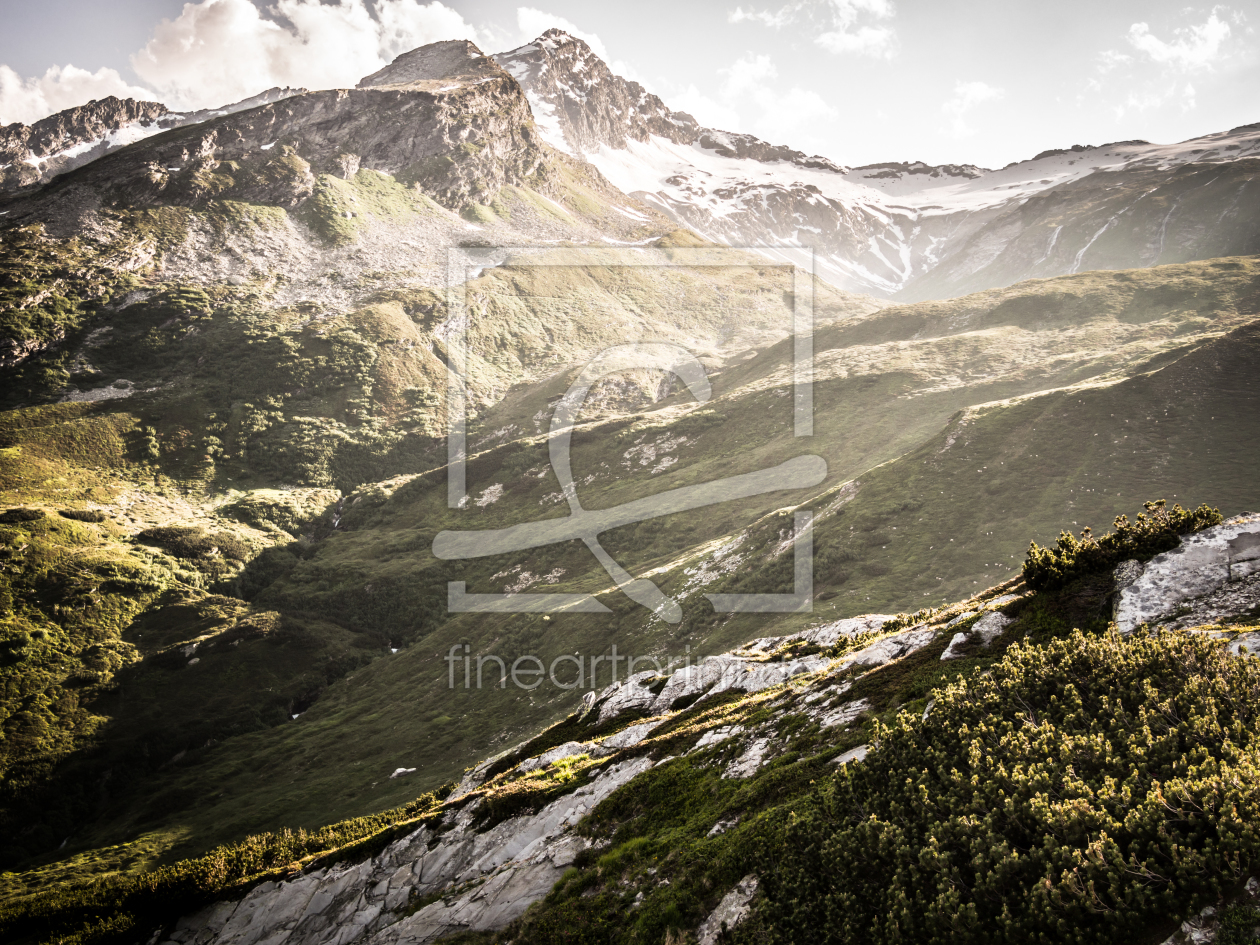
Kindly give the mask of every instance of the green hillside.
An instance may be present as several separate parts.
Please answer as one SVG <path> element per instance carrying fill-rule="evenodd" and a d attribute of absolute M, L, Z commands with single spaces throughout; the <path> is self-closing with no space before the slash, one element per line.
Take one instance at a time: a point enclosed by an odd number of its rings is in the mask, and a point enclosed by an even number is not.
<path fill-rule="evenodd" d="M 813 439 L 792 438 L 787 344 L 779 341 L 718 362 L 709 403 L 618 390 L 598 401 L 574 438 L 573 469 L 586 508 L 605 508 L 659 491 L 762 468 L 810 451 L 827 458 L 828 479 L 815 491 L 773 493 L 610 531 L 602 543 L 621 564 L 683 602 L 683 623 L 666 625 L 621 596 L 581 543 L 468 562 L 439 562 L 430 547 L 443 528 L 496 527 L 562 513 L 539 422 L 576 370 L 545 376 L 548 354 L 521 332 L 508 374 L 472 428 L 468 509 L 447 509 L 443 443 L 381 393 L 423 376 L 427 312 L 388 300 L 306 327 L 304 316 L 233 288 L 133 302 L 113 327 L 131 334 L 92 351 L 106 379 L 128 366 L 145 392 L 125 399 L 19 408 L 6 414 L 5 483 L 15 513 L 4 525 L 9 594 L 20 603 L 7 638 L 6 802 L 13 866 L 66 842 L 66 870 L 137 865 L 278 827 L 310 827 L 395 806 L 458 775 L 474 759 L 511 746 L 570 709 L 582 691 L 449 690 L 446 655 L 455 644 L 504 658 L 618 652 L 671 662 L 836 617 L 937 606 L 1014 575 L 1029 537 L 1047 543 L 1064 523 L 1101 525 L 1149 495 L 1236 512 L 1256 505 L 1255 479 L 1257 262 L 1242 258 L 1029 283 L 958 300 L 858 311 L 821 290 Z M 482 336 L 560 298 L 576 312 L 603 312 L 621 300 L 672 290 L 657 272 L 644 282 L 582 271 L 548 292 L 510 267 L 486 272 L 469 288 L 484 299 Z M 791 557 L 776 553 L 796 507 L 815 511 L 814 614 L 716 616 L 702 593 L 790 590 Z M 517 589 L 600 592 L 612 615 L 447 615 L 446 581 L 459 579 L 481 594 Z M 665 272 L 712 326 L 721 321 L 702 301 L 746 285 L 782 307 L 775 271 L 744 270 L 709 277 Z M 560 362 L 608 341 L 585 334 L 554 355 Z M 445 391 L 437 386 L 423 409 L 432 424 Z M 169 356 L 134 359 L 137 346 L 151 343 Z M 419 355 L 397 353 L 408 331 Z M 303 439 L 317 421 L 328 438 Z"/>
<path fill-rule="evenodd" d="M 1245 823 L 1256 802 L 1251 782 L 1258 671 L 1253 661 L 1231 658 L 1217 638 L 1255 633 L 1253 624 L 1203 632 L 1119 635 L 1106 632 L 1115 581 L 1106 567 L 1081 570 L 1067 586 L 1033 593 L 1018 577 L 940 609 L 919 625 L 930 639 L 921 648 L 881 666 L 839 666 L 833 661 L 905 630 L 905 621 L 839 642 L 824 652 L 823 668 L 757 692 L 724 691 L 652 719 L 651 737 L 612 753 L 571 755 L 550 766 L 523 771 L 516 763 L 576 737 L 597 744 L 643 719 L 633 711 L 597 725 L 595 715 L 574 713 L 504 756 L 469 793 L 451 794 L 451 784 L 386 811 L 314 830 L 267 832 L 140 875 L 85 882 L 82 871 L 114 866 L 144 845 L 76 858 L 77 873 L 53 868 L 6 875 L 9 903 L 0 909 L 0 930 L 13 941 L 114 942 L 162 929 L 215 900 L 235 900 L 251 889 L 364 862 L 424 826 L 441 832 L 453 813 L 466 810 L 484 830 L 566 798 L 586 780 L 639 758 L 656 764 L 610 795 L 574 829 L 589 847 L 543 900 L 501 932 L 467 935 L 464 941 L 593 942 L 675 938 L 696 927 L 750 870 L 760 877 L 760 891 L 735 941 L 897 941 L 899 926 L 951 932 L 959 941 L 1022 941 L 1032 929 L 1084 930 L 1083 941 L 1161 941 L 1181 917 L 1223 899 L 1229 928 L 1255 918 L 1238 882 L 1260 855 L 1260 843 Z M 954 629 L 974 624 L 977 611 L 1005 614 L 1006 628 L 993 644 L 941 661 Z M 737 731 L 761 732 L 780 745 L 774 760 L 745 777 L 723 775 L 741 756 Z M 799 641 L 747 654 L 767 667 L 803 655 Z M 861 710 L 840 726 L 818 720 L 845 697 Z M 1176 541 L 1174 520 L 1157 516 L 1150 523 L 1159 548 Z M 404 919 L 442 897 L 413 897 L 400 912 Z M 872 747 L 863 764 L 838 767 L 858 744 Z M 1190 528 L 1220 522 L 1219 513 L 1203 508 Z M 1118 554 L 1150 557 L 1128 539 L 1119 538 Z"/>

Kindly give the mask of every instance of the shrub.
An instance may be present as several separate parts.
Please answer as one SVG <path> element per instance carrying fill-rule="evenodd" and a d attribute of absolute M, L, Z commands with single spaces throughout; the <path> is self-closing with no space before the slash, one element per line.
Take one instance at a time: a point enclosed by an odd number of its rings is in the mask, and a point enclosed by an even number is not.
<path fill-rule="evenodd" d="M 15 508 L 0 512 L 0 523 L 5 524 L 20 524 L 39 520 L 45 517 L 45 513 L 41 510 L 24 508 Z"/>
<path fill-rule="evenodd" d="M 178 558 L 195 559 L 217 553 L 228 559 L 240 561 L 248 560 L 249 548 L 242 540 L 227 532 L 209 534 L 198 528 L 182 526 L 159 526 L 142 531 L 137 536 L 139 541 L 158 545 Z"/>
<path fill-rule="evenodd" d="M 1144 503 L 1145 513 L 1140 513 L 1132 524 L 1124 514 L 1114 520 L 1115 531 L 1095 540 L 1089 527 L 1084 528 L 1079 540 L 1068 531 L 1062 531 L 1054 548 L 1042 548 L 1032 541 L 1023 569 L 1024 582 L 1035 591 L 1056 589 L 1085 574 L 1111 569 L 1124 560 L 1131 558 L 1145 559 L 1176 547 L 1181 536 L 1221 523 L 1223 518 L 1219 510 L 1203 505 L 1190 512 L 1175 504 L 1171 510 L 1166 509 L 1164 500 Z"/>
<path fill-rule="evenodd" d="M 1217 644 L 1196 636 L 1088 637 L 1078 632 L 1042 647 L 1017 643 L 988 676 L 974 676 L 943 691 L 927 721 L 903 712 L 891 727 L 875 725 L 875 749 L 860 765 L 849 765 L 786 813 L 760 843 L 759 867 L 766 895 L 752 935 L 783 942 L 1109 942 L 1138 940 L 1152 922 L 1198 909 L 1234 885 L 1260 856 L 1260 738 L 1260 663 L 1232 658 Z"/>
<path fill-rule="evenodd" d="M 97 510 L 77 510 L 70 509 L 66 510 L 60 510 L 60 515 L 65 518 L 77 521 L 89 523 L 101 523 L 105 521 L 107 517 L 103 511 Z"/>

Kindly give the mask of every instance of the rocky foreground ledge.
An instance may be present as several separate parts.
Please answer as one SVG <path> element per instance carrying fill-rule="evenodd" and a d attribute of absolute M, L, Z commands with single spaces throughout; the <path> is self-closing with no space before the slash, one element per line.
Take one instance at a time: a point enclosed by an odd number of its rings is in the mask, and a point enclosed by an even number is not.
<path fill-rule="evenodd" d="M 472 767 L 435 816 L 369 859 L 316 868 L 285 881 L 262 883 L 238 901 L 223 901 L 179 920 L 161 945 L 418 945 L 464 931 L 486 931 L 505 927 L 545 894 L 594 842 L 576 829 L 596 806 L 646 772 L 680 755 L 714 750 L 724 778 L 751 779 L 785 749 L 787 740 L 778 723 L 786 717 L 803 718 L 836 735 L 837 749 L 853 742 L 871 705 L 860 693 L 872 671 L 935 645 L 942 661 L 975 657 L 1018 626 L 1017 615 L 1030 596 L 1017 581 L 990 590 L 907 627 L 905 617 L 870 615 L 836 621 L 790 636 L 764 639 L 665 676 L 642 672 L 589 697 L 579 715 L 558 726 L 554 745 L 538 740 Z M 1247 514 L 1185 538 L 1178 547 L 1147 562 L 1125 561 L 1115 570 L 1114 620 L 1122 634 L 1144 625 L 1208 633 L 1222 638 L 1232 653 L 1244 655 L 1260 650 L 1260 631 L 1229 626 L 1260 611 L 1260 515 Z M 709 945 L 746 916 L 759 882 L 750 874 L 729 890 L 695 934 L 701 945 Z M 761 700 L 757 723 L 717 724 L 696 716 L 694 708 L 722 695 L 744 693 Z M 538 810 L 512 816 L 494 813 L 515 787 L 536 778 L 552 778 L 564 791 Z M 1167 944 L 1216 941 L 1217 912 L 1210 906 L 1176 931 Z M 869 746 L 855 743 L 832 758 L 835 764 L 860 763 Z M 584 727 L 596 734 L 587 740 L 560 737 Z M 1260 881 L 1248 881 L 1244 895 L 1256 899 Z M 709 836 L 731 829 L 735 824 L 718 821 Z"/>

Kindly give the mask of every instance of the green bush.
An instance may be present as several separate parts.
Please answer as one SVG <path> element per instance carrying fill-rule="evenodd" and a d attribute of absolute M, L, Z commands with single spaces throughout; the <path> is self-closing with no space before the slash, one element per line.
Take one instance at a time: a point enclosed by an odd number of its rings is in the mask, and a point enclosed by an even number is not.
<path fill-rule="evenodd" d="M 44 518 L 45 514 L 42 510 L 25 508 L 13 508 L 0 513 L 0 524 L 20 524 L 39 520 Z"/>
<path fill-rule="evenodd" d="M 974 676 L 941 692 L 927 721 L 904 712 L 891 727 L 875 725 L 874 749 L 863 764 L 847 766 L 780 817 L 760 843 L 757 866 L 765 896 L 756 921 L 740 937 L 777 942 L 1135 942 L 1154 922 L 1195 911 L 1237 883 L 1260 856 L 1259 663 L 1231 658 L 1220 645 L 1196 636 L 1088 637 L 1078 632 L 1044 646 L 1016 644 L 988 676 Z"/>
<path fill-rule="evenodd" d="M 217 553 L 228 559 L 245 562 L 249 557 L 249 548 L 243 541 L 229 533 L 224 532 L 209 534 L 196 527 L 178 526 L 159 526 L 142 531 L 136 536 L 140 541 L 158 545 L 179 558 L 194 559 Z"/>
<path fill-rule="evenodd" d="M 1164 500 L 1144 503 L 1145 513 L 1140 513 L 1132 524 L 1124 514 L 1114 520 L 1115 531 L 1095 540 L 1089 527 L 1083 529 L 1080 540 L 1067 531 L 1061 533 L 1054 548 L 1042 548 L 1032 541 L 1023 568 L 1024 581 L 1031 588 L 1037 590 L 1054 590 L 1083 575 L 1111 569 L 1124 560 L 1134 558 L 1145 559 L 1176 547 L 1181 536 L 1221 523 L 1223 519 L 1219 510 L 1202 505 L 1190 512 L 1177 504 L 1169 511 Z"/>
<path fill-rule="evenodd" d="M 107 517 L 103 511 L 97 510 L 81 510 L 67 509 L 65 510 L 60 510 L 60 515 L 68 519 L 88 523 L 101 523 L 105 521 Z"/>

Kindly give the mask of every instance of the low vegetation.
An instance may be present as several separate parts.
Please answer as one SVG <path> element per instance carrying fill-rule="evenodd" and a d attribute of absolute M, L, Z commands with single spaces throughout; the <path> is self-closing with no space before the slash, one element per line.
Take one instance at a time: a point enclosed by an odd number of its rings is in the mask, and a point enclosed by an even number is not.
<path fill-rule="evenodd" d="M 1084 528 L 1079 539 L 1067 530 L 1061 533 L 1054 549 L 1042 548 L 1032 541 L 1023 569 L 1024 582 L 1031 588 L 1039 590 L 1056 589 L 1083 575 L 1112 569 L 1124 559 L 1144 560 L 1175 547 L 1183 535 L 1220 523 L 1223 519 L 1219 510 L 1203 505 L 1189 512 L 1177 504 L 1167 510 L 1165 499 L 1144 504 L 1146 512 L 1138 514 L 1132 524 L 1124 514 L 1114 520 L 1115 531 L 1095 539 L 1089 527 Z"/>
<path fill-rule="evenodd" d="M 1260 785 L 1255 731 L 1260 705 L 1260 665 L 1230 657 L 1219 644 L 1200 636 L 1087 637 L 1079 633 L 1045 645 L 1017 646 L 988 673 L 940 690 L 926 722 L 903 713 L 891 726 L 876 725 L 874 750 L 864 764 L 848 767 L 780 815 L 757 847 L 766 896 L 754 931 L 741 938 L 781 942 L 1034 941 L 1110 942 L 1136 939 L 1156 921 L 1195 911 L 1237 884 L 1260 858 Z"/>
<path fill-rule="evenodd" d="M 446 791 L 424 795 L 401 808 L 334 824 L 314 831 L 284 831 L 251 836 L 240 842 L 217 847 L 203 856 L 132 876 L 113 876 L 70 889 L 41 891 L 0 908 L 0 936 L 9 943 L 54 941 L 66 945 L 126 941 L 140 923 L 144 929 L 174 919 L 219 898 L 231 897 L 266 879 L 279 879 L 323 861 L 374 854 L 407 831 L 415 829 L 439 804 Z"/>
<path fill-rule="evenodd" d="M 709 697 L 674 715 L 625 756 L 646 752 L 665 760 L 599 804 L 579 829 L 594 843 L 548 897 L 505 932 L 468 939 L 526 943 L 662 941 L 694 928 L 740 878 L 752 871 L 762 880 L 750 920 L 731 934 L 736 942 L 963 941 L 1130 941 L 1221 898 L 1260 860 L 1257 724 L 1260 720 L 1260 663 L 1231 657 L 1219 642 L 1203 634 L 1114 635 L 1098 613 L 1115 588 L 1109 573 L 1095 569 L 1058 588 L 1029 593 L 1019 580 L 1006 586 L 1023 594 L 1006 608 L 1016 621 L 992 648 L 943 663 L 939 658 L 949 634 L 916 653 L 854 677 L 844 699 L 866 699 L 870 707 L 852 727 L 825 729 L 789 706 L 792 687 Z M 0 932 L 13 941 L 122 942 L 219 898 L 238 896 L 255 883 L 303 868 L 369 857 L 440 810 L 446 789 L 400 808 L 314 830 L 261 834 L 149 872 L 34 888 L 0 911 Z M 603 762 L 581 754 L 523 776 L 512 770 L 518 760 L 570 739 L 606 736 L 637 720 L 634 714 L 599 727 L 578 713 L 502 759 L 474 795 L 480 829 L 537 809 L 577 787 Z M 690 752 L 701 734 L 734 725 L 770 732 L 780 748 L 775 759 L 747 780 L 721 777 L 740 749 L 733 740 Z M 936 627 L 980 604 L 972 600 L 914 615 Z M 863 764 L 834 766 L 838 754 L 864 741 L 874 746 Z M 903 618 L 879 634 L 902 630 Z"/>

